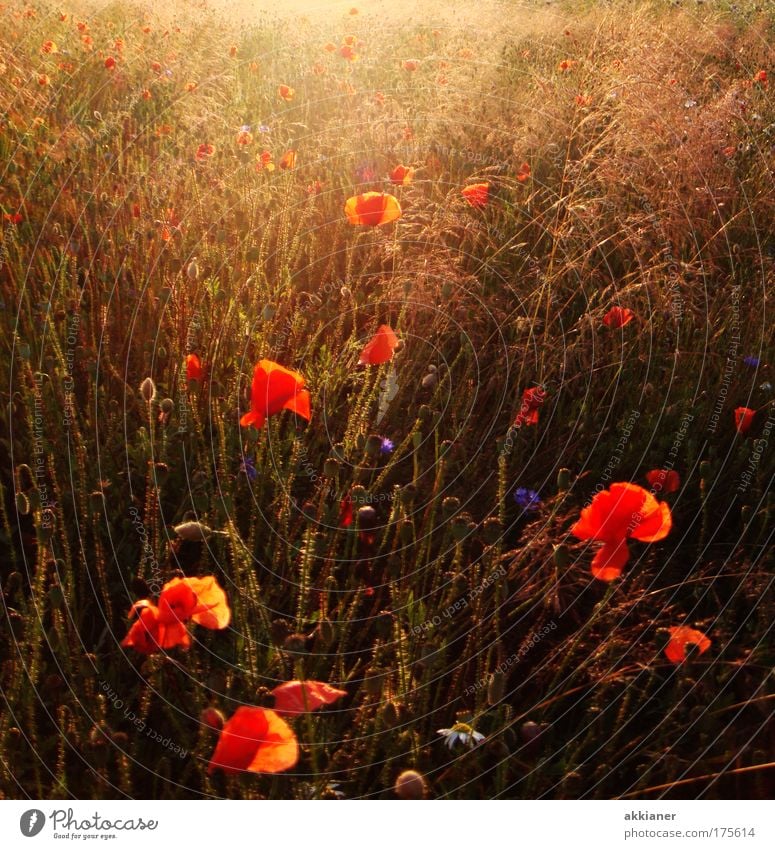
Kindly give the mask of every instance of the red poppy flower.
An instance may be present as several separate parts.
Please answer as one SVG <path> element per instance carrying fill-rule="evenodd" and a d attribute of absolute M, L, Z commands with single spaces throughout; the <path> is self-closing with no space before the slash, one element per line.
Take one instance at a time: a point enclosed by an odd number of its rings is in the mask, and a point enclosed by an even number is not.
<path fill-rule="evenodd" d="M 329 42 L 325 44 L 323 48 L 326 52 L 333 53 L 337 50 L 337 48 L 335 44 L 331 42 Z"/>
<path fill-rule="evenodd" d="M 297 763 L 299 754 L 298 742 L 294 733 L 284 720 L 274 711 L 256 707 L 241 706 L 224 724 L 208 767 L 208 774 L 219 769 L 230 775 L 244 771 L 258 773 L 277 773 L 291 768 Z"/>
<path fill-rule="evenodd" d="M 347 695 L 346 691 L 340 690 L 322 682 L 293 680 L 278 686 L 271 691 L 275 698 L 275 711 L 282 715 L 292 716 L 314 711 L 324 705 L 331 704 L 340 698 Z"/>
<path fill-rule="evenodd" d="M 558 66 L 558 69 L 563 72 L 566 72 L 572 69 L 572 67 L 576 64 L 574 60 L 565 59 L 561 61 Z"/>
<path fill-rule="evenodd" d="M 523 183 L 527 181 L 531 174 L 531 167 L 527 162 L 523 162 L 516 177 L 518 181 Z"/>
<path fill-rule="evenodd" d="M 158 604 L 159 622 L 165 625 L 190 621 L 212 630 L 221 630 L 227 627 L 231 619 L 231 613 L 224 590 L 219 585 L 214 575 L 201 578 L 175 578 L 163 585 Z"/>
<path fill-rule="evenodd" d="M 463 188 L 461 192 L 471 206 L 477 208 L 485 207 L 488 202 L 489 196 L 489 183 L 476 183 Z"/>
<path fill-rule="evenodd" d="M 279 412 L 283 409 L 288 409 L 309 421 L 311 417 L 309 392 L 305 388 L 305 378 L 297 372 L 287 369 L 271 360 L 263 359 L 255 367 L 251 393 L 251 410 L 240 419 L 241 426 L 253 425 L 257 429 L 263 426 L 266 418 Z"/>
<path fill-rule="evenodd" d="M 48 54 L 57 53 L 58 49 L 57 44 L 51 40 L 47 40 L 42 43 L 41 49 L 41 54 Z"/>
<path fill-rule="evenodd" d="M 201 381 L 203 376 L 203 371 L 200 359 L 197 354 L 189 354 L 186 358 L 186 376 L 188 381 L 193 380 Z"/>
<path fill-rule="evenodd" d="M 323 189 L 323 185 L 321 181 L 317 179 L 311 183 L 307 186 L 306 191 L 308 195 L 317 195 L 321 193 Z"/>
<path fill-rule="evenodd" d="M 766 87 L 768 80 L 767 70 L 762 69 L 762 70 L 757 71 L 753 78 L 753 82 L 759 83 Z"/>
<path fill-rule="evenodd" d="M 338 52 L 341 57 L 346 59 L 350 61 L 354 61 L 357 59 L 357 55 L 353 47 L 349 45 L 345 44 L 340 47 Z"/>
<path fill-rule="evenodd" d="M 346 45 L 350 46 L 354 46 L 356 41 L 356 37 L 353 35 L 348 35 L 343 38 L 343 43 Z"/>
<path fill-rule="evenodd" d="M 292 170 L 296 165 L 297 153 L 293 150 L 288 150 L 283 155 L 277 164 L 281 170 Z"/>
<path fill-rule="evenodd" d="M 710 647 L 711 643 L 710 639 L 699 631 L 686 626 L 678 626 L 669 629 L 670 635 L 670 639 L 665 649 L 665 654 L 672 663 L 679 664 L 686 660 L 686 645 L 692 645 L 696 646 L 699 654 L 703 653 Z"/>
<path fill-rule="evenodd" d="M 260 171 L 265 170 L 270 171 L 274 171 L 274 165 L 272 162 L 272 156 L 270 152 L 265 150 L 256 156 L 256 171 Z"/>
<path fill-rule="evenodd" d="M 624 308 L 617 306 L 613 306 L 606 314 L 603 318 L 603 323 L 608 327 L 618 329 L 623 327 L 629 323 L 634 317 L 634 312 L 628 308 Z"/>
<path fill-rule="evenodd" d="M 108 56 L 104 61 L 105 68 L 109 70 L 113 70 L 116 65 L 116 60 L 112 56 Z"/>
<path fill-rule="evenodd" d="M 754 420 L 756 414 L 756 410 L 745 407 L 739 407 L 734 410 L 735 425 L 737 432 L 744 436 L 747 433 Z"/>
<path fill-rule="evenodd" d="M 247 146 L 251 144 L 253 140 L 253 136 L 251 132 L 247 130 L 240 130 L 236 136 L 236 144 L 240 146 Z"/>
<path fill-rule="evenodd" d="M 195 157 L 199 162 L 213 156 L 215 152 L 215 146 L 211 144 L 207 143 L 203 143 L 198 146 L 197 151 Z"/>
<path fill-rule="evenodd" d="M 359 364 L 364 365 L 370 365 L 381 364 L 390 361 L 398 344 L 398 339 L 395 333 L 389 325 L 383 324 L 378 329 L 375 335 L 365 346 L 361 352 L 359 359 Z"/>
<path fill-rule="evenodd" d="M 411 183 L 413 177 L 414 171 L 412 168 L 399 164 L 391 172 L 389 176 L 392 183 L 398 185 L 405 185 Z"/>
<path fill-rule="evenodd" d="M 45 74 L 40 74 L 38 77 L 38 84 L 41 86 L 47 86 L 50 82 L 50 77 Z"/>
<path fill-rule="evenodd" d="M 680 487 L 680 478 L 677 472 L 673 470 L 651 470 L 646 474 L 646 478 L 653 490 L 667 494 L 676 492 Z"/>
<path fill-rule="evenodd" d="M 293 100 L 295 93 L 294 89 L 286 85 L 280 85 L 278 88 L 278 96 L 287 102 Z"/>
<path fill-rule="evenodd" d="M 15 224 L 20 224 L 23 220 L 23 215 L 18 212 L 14 213 L 3 213 L 3 219 L 9 222 Z"/>
<path fill-rule="evenodd" d="M 130 617 L 137 613 L 137 617 L 121 644 L 124 647 L 131 647 L 140 653 L 148 655 L 163 650 L 179 646 L 185 649 L 189 649 L 191 642 L 190 634 L 184 624 L 176 620 L 163 622 L 160 610 L 148 600 L 143 600 L 134 604 L 130 611 Z"/>
<path fill-rule="evenodd" d="M 402 64 L 403 69 L 407 71 L 412 72 L 416 71 L 420 63 L 416 60 L 405 60 Z"/>
<path fill-rule="evenodd" d="M 162 71 L 162 66 L 160 62 L 158 61 L 152 61 L 150 66 L 153 72 L 158 74 Z"/>
<path fill-rule="evenodd" d="M 349 198 L 346 202 L 344 210 L 350 224 L 354 225 L 377 226 L 391 222 L 400 218 L 402 214 L 402 210 L 398 201 L 395 197 L 389 194 L 372 191 Z"/>
<path fill-rule="evenodd" d="M 520 409 L 514 421 L 514 427 L 520 428 L 524 425 L 537 425 L 539 420 L 538 410 L 544 402 L 546 398 L 546 391 L 540 386 L 529 388 L 524 390 Z"/>
<path fill-rule="evenodd" d="M 668 504 L 658 502 L 652 494 L 638 485 L 623 482 L 612 484 L 609 490 L 598 492 L 588 507 L 582 509 L 580 518 L 569 531 L 579 539 L 599 541 L 604 544 L 592 560 L 592 575 L 599 580 L 610 581 L 619 577 L 630 556 L 626 540 L 630 538 L 645 542 L 655 542 L 665 538 L 672 527 L 672 518 Z"/>

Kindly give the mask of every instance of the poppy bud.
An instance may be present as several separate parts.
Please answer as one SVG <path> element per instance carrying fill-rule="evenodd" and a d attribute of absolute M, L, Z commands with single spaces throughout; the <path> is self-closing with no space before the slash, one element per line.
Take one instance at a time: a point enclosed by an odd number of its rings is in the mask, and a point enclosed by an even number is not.
<path fill-rule="evenodd" d="M 140 385 L 140 392 L 141 396 L 146 403 L 150 404 L 155 396 L 156 392 L 155 382 L 148 376 Z"/>
<path fill-rule="evenodd" d="M 367 455 L 373 458 L 379 455 L 382 445 L 382 440 L 380 436 L 372 434 L 367 437 L 365 445 L 365 451 Z"/>
<path fill-rule="evenodd" d="M 544 729 L 542 726 L 532 721 L 527 721 L 522 724 L 520 728 L 520 736 L 525 743 L 531 743 L 538 739 Z"/>
<path fill-rule="evenodd" d="M 306 635 L 299 633 L 292 633 L 287 636 L 283 642 L 283 646 L 286 651 L 297 654 L 306 653 Z"/>
<path fill-rule="evenodd" d="M 427 389 L 433 389 L 437 385 L 438 379 L 436 374 L 431 372 L 424 376 L 421 382 L 422 388 Z"/>
<path fill-rule="evenodd" d="M 399 718 L 399 712 L 397 707 L 393 701 L 387 701 L 382 708 L 381 715 L 383 721 L 387 727 L 394 727 L 398 724 Z"/>
<path fill-rule="evenodd" d="M 566 468 L 562 468 L 558 471 L 557 482 L 558 490 L 561 492 L 567 491 L 570 486 L 570 470 Z"/>
<path fill-rule="evenodd" d="M 397 777 L 394 787 L 394 791 L 399 798 L 405 800 L 419 800 L 423 799 L 427 796 L 428 788 L 425 777 L 420 773 L 414 770 L 406 770 Z"/>
<path fill-rule="evenodd" d="M 430 407 L 424 404 L 420 406 L 418 412 L 418 416 L 419 420 L 423 423 L 428 423 L 432 417 L 432 413 Z"/>
<path fill-rule="evenodd" d="M 443 457 L 450 452 L 454 444 L 451 440 L 443 440 L 440 445 L 439 456 Z"/>
<path fill-rule="evenodd" d="M 105 503 L 104 495 L 102 491 L 96 490 L 89 494 L 89 501 L 90 511 L 93 513 L 99 513 L 104 511 Z"/>
<path fill-rule="evenodd" d="M 402 545 L 410 545 L 414 538 L 415 532 L 414 523 L 408 519 L 404 519 L 399 526 L 399 534 Z"/>
<path fill-rule="evenodd" d="M 212 707 L 208 707 L 203 710 L 200 715 L 200 720 L 202 724 L 215 731 L 220 731 L 223 727 L 225 720 L 224 714 L 219 710 Z"/>
<path fill-rule="evenodd" d="M 188 521 L 172 527 L 177 536 L 186 541 L 203 541 L 213 532 L 206 524 L 194 521 Z"/>
<path fill-rule="evenodd" d="M 197 259 L 193 258 L 188 265 L 186 269 L 186 276 L 191 282 L 195 282 L 199 277 L 200 272 L 199 267 L 197 263 Z"/>
<path fill-rule="evenodd" d="M 323 470 L 326 477 L 335 477 L 339 470 L 340 465 L 338 460 L 330 457 L 325 461 Z"/>
<path fill-rule="evenodd" d="M 164 398 L 160 404 L 161 411 L 165 414 L 170 414 L 174 408 L 174 401 L 170 398 Z"/>
<path fill-rule="evenodd" d="M 364 487 L 360 485 L 357 485 L 352 487 L 350 494 L 353 504 L 360 505 L 364 505 L 369 500 L 368 495 Z"/>
<path fill-rule="evenodd" d="M 711 473 L 711 465 L 709 461 L 703 461 L 700 463 L 699 470 L 700 478 L 704 481 L 709 480 Z"/>
<path fill-rule="evenodd" d="M 280 618 L 273 620 L 270 627 L 272 638 L 276 643 L 283 643 L 290 632 L 291 625 L 287 620 Z"/>
<path fill-rule="evenodd" d="M 359 527 L 363 527 L 367 528 L 373 525 L 377 518 L 377 512 L 371 505 L 364 505 L 358 509 L 357 515 Z"/>
<path fill-rule="evenodd" d="M 341 462 L 345 462 L 345 448 L 343 443 L 336 443 L 332 448 L 330 452 L 330 456 L 337 460 Z"/>
<path fill-rule="evenodd" d="M 456 516 L 452 521 L 451 528 L 453 539 L 457 542 L 461 542 L 466 539 L 470 532 L 469 517 L 463 513 L 462 515 Z"/>
<path fill-rule="evenodd" d="M 502 524 L 499 518 L 495 517 L 491 517 L 486 519 L 482 526 L 484 542 L 488 545 L 494 545 L 501 539 L 503 530 Z"/>
<path fill-rule="evenodd" d="M 449 519 L 456 514 L 460 507 L 460 502 L 459 498 L 452 496 L 448 496 L 442 502 L 442 513 L 445 519 Z"/>
<path fill-rule="evenodd" d="M 16 509 L 19 515 L 26 516 L 30 511 L 30 507 L 29 500 L 23 491 L 16 494 Z"/>

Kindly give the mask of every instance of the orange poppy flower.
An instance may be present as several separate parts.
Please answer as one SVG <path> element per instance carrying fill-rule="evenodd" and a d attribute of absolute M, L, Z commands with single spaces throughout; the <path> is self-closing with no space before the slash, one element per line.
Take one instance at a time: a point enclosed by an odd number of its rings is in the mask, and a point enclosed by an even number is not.
<path fill-rule="evenodd" d="M 558 70 L 565 72 L 569 71 L 576 64 L 574 60 L 565 59 L 561 61 L 558 66 Z"/>
<path fill-rule="evenodd" d="M 194 380 L 201 381 L 203 376 L 203 371 L 200 359 L 197 354 L 192 353 L 186 356 L 186 376 L 188 381 Z"/>
<path fill-rule="evenodd" d="M 679 664 L 686 660 L 686 645 L 692 645 L 696 646 L 699 654 L 704 653 L 711 645 L 711 640 L 699 631 L 686 626 L 678 626 L 669 628 L 670 635 L 670 639 L 665 649 L 665 654 L 670 661 L 675 664 Z"/>
<path fill-rule="evenodd" d="M 82 33 L 86 31 L 88 28 L 88 24 L 85 22 L 80 21 L 76 24 L 78 31 Z"/>
<path fill-rule="evenodd" d="M 592 540 L 604 543 L 592 561 L 592 575 L 599 580 L 610 581 L 619 577 L 630 556 L 626 540 L 630 538 L 645 542 L 655 542 L 665 538 L 672 527 L 672 518 L 668 504 L 657 501 L 651 493 L 636 484 L 621 482 L 613 483 L 609 489 L 597 493 L 589 506 L 582 509 L 580 518 L 569 531 L 580 540 Z"/>
<path fill-rule="evenodd" d="M 619 329 L 628 324 L 634 317 L 634 312 L 628 308 L 624 308 L 617 306 L 613 306 L 606 314 L 603 318 L 603 324 L 610 328 Z"/>
<path fill-rule="evenodd" d="M 461 191 L 461 193 L 471 206 L 477 208 L 482 208 L 488 203 L 489 195 L 489 183 L 477 183 L 464 187 Z"/>
<path fill-rule="evenodd" d="M 575 98 L 575 102 L 577 106 L 584 107 L 592 105 L 592 97 L 588 95 L 584 94 L 577 94 Z"/>
<path fill-rule="evenodd" d="M 185 88 L 186 92 L 192 92 L 196 90 L 198 86 L 197 82 L 192 81 L 190 81 L 186 83 Z"/>
<path fill-rule="evenodd" d="M 677 472 L 673 470 L 651 470 L 645 476 L 649 484 L 655 492 L 662 492 L 669 494 L 676 492 L 680 487 L 680 478 Z"/>
<path fill-rule="evenodd" d="M 384 363 L 390 361 L 398 344 L 398 339 L 395 333 L 389 325 L 383 324 L 378 329 L 375 335 L 365 346 L 361 352 L 359 359 L 359 364 L 364 365 L 375 365 Z"/>
<path fill-rule="evenodd" d="M 306 189 L 307 194 L 311 196 L 320 194 L 323 189 L 323 183 L 317 179 L 309 184 Z"/>
<path fill-rule="evenodd" d="M 277 773 L 292 768 L 298 762 L 299 752 L 298 742 L 293 731 L 275 711 L 257 707 L 242 706 L 224 724 L 208 767 L 210 775 L 218 768 L 229 775 L 244 771 L 258 773 Z"/>
<path fill-rule="evenodd" d="M 50 40 L 45 40 L 42 45 L 40 52 L 43 54 L 48 54 L 57 53 L 58 49 L 57 45 L 54 41 Z"/>
<path fill-rule="evenodd" d="M 348 35 L 343 38 L 343 43 L 348 46 L 354 46 L 356 41 L 356 37 L 352 35 Z"/>
<path fill-rule="evenodd" d="M 350 8 L 349 13 L 351 15 L 355 15 L 359 14 L 359 10 L 355 7 L 351 7 L 353 8 Z"/>
<path fill-rule="evenodd" d="M 294 150 L 288 150 L 283 155 L 277 164 L 281 170 L 290 170 L 295 167 L 297 155 Z"/>
<path fill-rule="evenodd" d="M 737 407 L 734 412 L 735 426 L 738 433 L 745 435 L 748 431 L 754 420 L 756 414 L 756 410 L 745 407 Z"/>
<path fill-rule="evenodd" d="M 45 74 L 40 74 L 38 77 L 38 84 L 41 86 L 45 86 L 49 85 L 50 81 L 50 77 Z"/>
<path fill-rule="evenodd" d="M 354 61 L 357 59 L 357 55 L 353 47 L 349 45 L 345 44 L 340 47 L 338 52 L 341 57 L 346 59 L 350 61 Z"/>
<path fill-rule="evenodd" d="M 251 425 L 257 429 L 263 426 L 266 419 L 284 409 L 290 410 L 309 421 L 311 417 L 309 392 L 305 388 L 305 378 L 297 372 L 287 369 L 271 360 L 263 359 L 255 367 L 251 393 L 251 410 L 240 418 L 240 424 L 245 427 Z"/>
<path fill-rule="evenodd" d="M 753 82 L 760 83 L 766 87 L 768 80 L 767 70 L 761 69 L 753 76 Z"/>
<path fill-rule="evenodd" d="M 214 145 L 207 143 L 203 143 L 198 146 L 197 151 L 195 156 L 198 161 L 201 161 L 213 156 L 215 152 L 215 148 Z"/>
<path fill-rule="evenodd" d="M 412 168 L 399 164 L 391 171 L 390 175 L 391 182 L 397 185 L 405 185 L 411 183 L 413 177 L 414 171 Z"/>
<path fill-rule="evenodd" d="M 105 68 L 109 70 L 113 70 L 116 66 L 116 60 L 112 56 L 108 56 L 104 61 Z"/>
<path fill-rule="evenodd" d="M 214 575 L 201 578 L 174 578 L 163 586 L 159 597 L 158 608 L 158 621 L 164 625 L 190 621 L 212 630 L 221 630 L 227 627 L 231 618 L 231 613 L 224 590 L 219 585 Z"/>
<path fill-rule="evenodd" d="M 286 85 L 280 85 L 278 88 L 278 96 L 287 102 L 293 100 L 295 93 L 294 89 Z"/>
<path fill-rule="evenodd" d="M 253 140 L 253 136 L 251 132 L 247 130 L 240 130 L 236 137 L 236 143 L 241 146 L 247 146 L 251 144 Z"/>
<path fill-rule="evenodd" d="M 265 150 L 258 154 L 257 153 L 256 170 L 259 171 L 265 170 L 274 171 L 274 165 L 272 162 L 272 156 L 270 152 Z"/>
<path fill-rule="evenodd" d="M 416 60 L 405 60 L 402 64 L 402 68 L 407 71 L 412 72 L 416 71 L 420 63 Z"/>
<path fill-rule="evenodd" d="M 518 181 L 523 183 L 527 181 L 531 174 L 531 167 L 527 162 L 523 162 L 521 165 L 516 177 Z"/>
<path fill-rule="evenodd" d="M 235 45 L 231 45 L 229 52 L 229 56 L 233 58 L 237 56 L 238 50 L 237 46 Z"/>
<path fill-rule="evenodd" d="M 293 680 L 282 684 L 270 691 L 275 697 L 275 710 L 278 714 L 292 716 L 314 711 L 324 705 L 331 704 L 340 698 L 347 695 L 346 691 L 340 690 L 322 682 Z"/>
<path fill-rule="evenodd" d="M 141 95 L 144 100 L 148 100 L 152 99 L 152 92 L 148 89 L 143 89 L 141 93 Z"/>
<path fill-rule="evenodd" d="M 389 194 L 372 191 L 349 198 L 346 202 L 344 210 L 350 224 L 355 225 L 376 226 L 388 223 L 401 218 L 402 212 L 398 199 Z"/>
<path fill-rule="evenodd" d="M 152 70 L 153 71 L 158 74 L 162 71 L 162 66 L 160 62 L 156 61 L 152 61 L 150 66 Z"/>
<path fill-rule="evenodd" d="M 539 420 L 539 409 L 546 399 L 546 392 L 541 385 L 524 390 L 521 405 L 514 422 L 513 426 L 518 428 L 527 425 L 537 425 Z"/>
<path fill-rule="evenodd" d="M 331 53 L 336 52 L 337 48 L 335 44 L 331 42 L 329 42 L 324 45 L 323 49 L 327 52 Z"/>
<path fill-rule="evenodd" d="M 127 635 L 121 643 L 122 647 L 130 647 L 142 654 L 149 655 L 163 650 L 180 646 L 185 649 L 189 649 L 191 642 L 190 634 L 184 625 L 178 621 L 162 622 L 160 610 L 148 600 L 143 600 L 134 604 L 130 611 L 130 617 L 137 613 L 137 618 L 132 625 Z"/>

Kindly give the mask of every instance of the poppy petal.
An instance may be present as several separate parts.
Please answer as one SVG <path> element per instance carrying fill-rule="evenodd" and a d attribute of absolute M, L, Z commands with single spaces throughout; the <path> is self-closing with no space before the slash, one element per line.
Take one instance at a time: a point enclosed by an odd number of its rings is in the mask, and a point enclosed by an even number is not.
<path fill-rule="evenodd" d="M 603 581 L 612 581 L 620 577 L 623 568 L 630 558 L 630 553 L 625 539 L 612 543 L 605 543 L 592 560 L 591 569 L 593 577 Z"/>
<path fill-rule="evenodd" d="M 670 509 L 667 503 L 658 503 L 658 508 L 645 516 L 644 518 L 630 534 L 631 537 L 642 542 L 655 542 L 664 539 L 668 534 L 672 527 L 672 518 Z"/>
<path fill-rule="evenodd" d="M 389 325 L 382 324 L 378 329 L 374 337 L 366 344 L 361 352 L 359 359 L 359 364 L 365 365 L 366 364 L 375 365 L 385 363 L 392 359 L 395 350 L 399 341 L 395 333 Z"/>
<path fill-rule="evenodd" d="M 283 408 L 292 411 L 309 422 L 311 417 L 310 394 L 308 390 L 303 389 L 286 402 Z"/>

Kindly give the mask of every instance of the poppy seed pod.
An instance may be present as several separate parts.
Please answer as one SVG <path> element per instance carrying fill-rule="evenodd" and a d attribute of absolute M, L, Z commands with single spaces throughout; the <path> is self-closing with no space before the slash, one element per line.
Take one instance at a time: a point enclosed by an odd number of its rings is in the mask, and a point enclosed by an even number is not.
<path fill-rule="evenodd" d="M 155 396 L 156 392 L 155 382 L 149 377 L 145 378 L 140 385 L 140 392 L 141 396 L 146 403 L 150 404 Z"/>
<path fill-rule="evenodd" d="M 359 508 L 357 512 L 358 522 L 359 527 L 365 527 L 367 528 L 373 526 L 377 518 L 377 511 L 372 506 L 366 505 Z"/>
<path fill-rule="evenodd" d="M 394 791 L 399 798 L 405 800 L 419 800 L 423 799 L 427 796 L 428 786 L 425 777 L 420 773 L 414 770 L 406 770 L 397 777 L 394 787 Z"/>
<path fill-rule="evenodd" d="M 557 482 L 558 490 L 562 492 L 567 491 L 570 487 L 570 470 L 566 468 L 562 468 L 558 471 Z"/>

